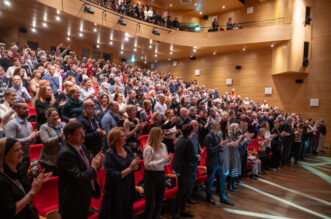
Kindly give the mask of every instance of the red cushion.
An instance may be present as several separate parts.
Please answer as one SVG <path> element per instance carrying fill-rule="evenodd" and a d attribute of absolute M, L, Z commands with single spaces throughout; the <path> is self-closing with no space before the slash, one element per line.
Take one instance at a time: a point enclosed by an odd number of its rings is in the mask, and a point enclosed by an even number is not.
<path fill-rule="evenodd" d="M 29 116 L 35 116 L 36 114 L 36 112 L 35 107 L 29 107 Z"/>
<path fill-rule="evenodd" d="M 41 189 L 33 198 L 31 202 L 35 207 L 40 215 L 44 216 L 49 212 L 53 210 L 58 209 L 58 177 L 56 176 L 57 177 L 52 177 L 50 180 L 43 184 L 43 185 Z"/>
<path fill-rule="evenodd" d="M 100 176 L 100 182 L 101 190 L 104 191 L 105 181 L 106 176 L 105 175 L 105 171 L 103 166 L 100 171 L 99 178 Z"/>
<path fill-rule="evenodd" d="M 143 152 L 143 149 L 147 141 L 148 137 L 148 135 L 141 135 L 140 138 L 140 147 Z"/>
<path fill-rule="evenodd" d="M 165 189 L 164 200 L 166 200 L 172 198 L 174 198 L 176 195 L 178 189 L 177 186 L 166 190 Z"/>
<path fill-rule="evenodd" d="M 133 208 L 133 214 L 136 215 L 140 214 L 140 213 L 144 212 L 145 208 L 145 199 L 143 198 L 139 200 L 135 202 L 134 201 Z"/>
<path fill-rule="evenodd" d="M 36 122 L 29 122 L 31 125 L 32 126 L 32 130 L 36 130 L 35 129 Z"/>
<path fill-rule="evenodd" d="M 41 150 L 43 146 L 43 144 L 36 144 L 34 145 L 30 145 L 30 163 L 33 159 L 38 160 L 39 160 L 39 155 L 40 157 Z"/>
<path fill-rule="evenodd" d="M 205 152 L 202 154 L 201 153 L 200 166 L 206 166 L 206 163 L 207 151 L 206 147 L 204 147 L 201 149 Z"/>

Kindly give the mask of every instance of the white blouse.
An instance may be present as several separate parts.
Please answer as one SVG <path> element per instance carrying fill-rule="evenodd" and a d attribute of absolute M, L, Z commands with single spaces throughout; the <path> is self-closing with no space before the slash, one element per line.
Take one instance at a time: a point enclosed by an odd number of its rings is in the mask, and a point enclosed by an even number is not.
<path fill-rule="evenodd" d="M 162 146 L 159 150 L 155 152 L 153 148 L 149 145 L 146 145 L 144 148 L 143 153 L 144 161 L 144 165 L 146 170 L 157 171 L 164 171 L 164 167 L 170 164 L 170 162 L 164 162 L 163 160 L 168 154 L 165 144 L 161 143 L 162 145 Z"/>

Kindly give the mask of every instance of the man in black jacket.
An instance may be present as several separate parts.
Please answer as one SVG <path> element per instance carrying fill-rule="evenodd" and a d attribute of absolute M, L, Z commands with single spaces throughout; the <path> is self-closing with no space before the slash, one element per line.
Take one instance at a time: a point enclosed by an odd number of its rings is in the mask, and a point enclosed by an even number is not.
<path fill-rule="evenodd" d="M 96 107 L 94 101 L 91 99 L 86 99 L 83 103 L 84 114 L 78 117 L 77 120 L 83 125 L 83 129 L 85 132 L 85 142 L 84 144 L 89 152 L 94 155 L 95 155 L 100 152 L 100 149 L 103 148 L 105 141 L 102 139 L 106 137 L 106 133 L 102 128 L 101 122 L 95 115 L 95 111 Z"/>
<path fill-rule="evenodd" d="M 224 148 L 227 144 L 227 140 L 221 141 L 219 134 L 220 127 L 220 123 L 216 120 L 212 120 L 210 124 L 210 128 L 211 130 L 209 134 L 208 133 L 204 140 L 204 143 L 207 149 L 207 156 L 206 160 L 207 172 L 207 179 L 206 198 L 209 203 L 216 205 L 216 203 L 212 196 L 212 189 L 215 176 L 218 181 L 218 183 L 220 194 L 220 202 L 231 206 L 235 205 L 227 199 L 225 191 L 225 183 L 223 171 L 222 166 L 222 159 L 221 154 Z"/>
<path fill-rule="evenodd" d="M 283 137 L 284 148 L 282 160 L 284 166 L 285 165 L 290 166 L 291 160 L 290 162 L 291 155 L 291 151 L 292 145 L 294 141 L 294 131 L 292 125 L 293 120 L 292 117 L 287 117 L 282 133 L 281 133 Z"/>
<path fill-rule="evenodd" d="M 91 197 L 98 198 L 100 197 L 100 188 L 96 180 L 96 170 L 102 163 L 104 156 L 101 152 L 94 157 L 90 163 L 89 155 L 86 150 L 86 149 L 82 144 L 84 141 L 84 131 L 81 124 L 77 122 L 69 122 L 64 128 L 63 132 L 67 141 L 60 151 L 57 162 L 58 178 L 59 204 L 59 212 L 61 215 L 62 219 L 87 219 L 91 200 Z"/>

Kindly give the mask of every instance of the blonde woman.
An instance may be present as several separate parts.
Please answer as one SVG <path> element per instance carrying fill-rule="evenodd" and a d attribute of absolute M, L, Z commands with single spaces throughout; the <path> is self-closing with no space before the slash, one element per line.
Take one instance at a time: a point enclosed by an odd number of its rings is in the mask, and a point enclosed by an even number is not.
<path fill-rule="evenodd" d="M 164 166 L 169 165 L 172 158 L 172 154 L 168 154 L 166 146 L 162 142 L 164 135 L 162 129 L 159 127 L 153 127 L 150 131 L 146 145 L 144 147 L 143 153 L 145 170 L 144 173 L 144 190 L 146 203 L 145 206 L 145 219 L 159 218 L 161 213 L 162 204 L 164 193 L 165 186 L 164 173 Z"/>

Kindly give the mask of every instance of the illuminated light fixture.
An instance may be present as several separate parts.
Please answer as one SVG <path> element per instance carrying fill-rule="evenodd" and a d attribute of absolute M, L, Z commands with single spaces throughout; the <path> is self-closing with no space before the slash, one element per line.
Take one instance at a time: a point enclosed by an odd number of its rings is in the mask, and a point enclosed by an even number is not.
<path fill-rule="evenodd" d="M 173 45 L 171 43 L 170 47 L 170 51 L 173 51 Z"/>
<path fill-rule="evenodd" d="M 124 50 L 124 44 L 121 45 L 121 50 Z"/>
<path fill-rule="evenodd" d="M 61 16 L 57 16 L 54 18 L 58 21 L 62 20 L 60 18 L 60 17 Z"/>
<path fill-rule="evenodd" d="M 111 31 L 110 35 L 110 39 L 112 42 L 113 38 L 113 31 Z"/>
<path fill-rule="evenodd" d="M 58 8 L 56 11 L 57 14 L 60 14 L 60 10 Z"/>
<path fill-rule="evenodd" d="M 197 51 L 195 47 L 193 50 L 194 53 Z"/>
<path fill-rule="evenodd" d="M 136 50 L 138 49 L 134 48 L 134 52 L 138 51 Z"/>
<path fill-rule="evenodd" d="M 68 40 L 66 41 L 70 41 L 70 37 L 65 38 Z"/>
<path fill-rule="evenodd" d="M 5 6 L 6 5 L 8 7 L 12 6 L 11 5 L 11 2 L 7 0 L 6 0 L 3 2 Z"/>
<path fill-rule="evenodd" d="M 168 5 L 171 7 L 172 7 L 172 4 Z"/>
<path fill-rule="evenodd" d="M 36 32 L 36 29 L 35 28 L 31 28 L 32 33 L 33 32 Z"/>
<path fill-rule="evenodd" d="M 202 15 L 202 12 L 200 10 L 199 14 Z"/>
<path fill-rule="evenodd" d="M 172 55 L 173 53 L 171 50 L 169 54 Z"/>
<path fill-rule="evenodd" d="M 83 33 L 79 33 L 79 37 L 83 37 Z"/>
<path fill-rule="evenodd" d="M 242 51 L 246 51 L 246 47 L 245 46 L 242 50 Z"/>
<path fill-rule="evenodd" d="M 139 57 L 142 59 L 143 59 L 143 56 Z"/>
<path fill-rule="evenodd" d="M 47 19 L 47 12 L 45 12 L 43 18 L 43 19 L 46 23 Z"/>
<path fill-rule="evenodd" d="M 118 20 L 118 24 L 122 26 L 126 26 L 126 24 L 123 17 L 122 17 Z"/>
<path fill-rule="evenodd" d="M 81 21 L 80 24 L 80 32 L 83 32 L 83 21 Z"/>
<path fill-rule="evenodd" d="M 149 41 L 149 44 L 152 44 L 153 42 L 153 40 L 151 38 Z"/>
<path fill-rule="evenodd" d="M 111 41 L 110 40 L 109 45 L 113 45 L 113 42 Z"/>
<path fill-rule="evenodd" d="M 94 23 L 95 26 L 98 26 L 96 25 L 98 24 Z"/>
<path fill-rule="evenodd" d="M 149 49 L 152 49 L 152 45 L 149 45 Z"/>
<path fill-rule="evenodd" d="M 36 27 L 36 19 L 35 16 L 32 22 L 32 26 L 35 27 Z"/>
<path fill-rule="evenodd" d="M 214 50 L 213 55 L 216 55 L 216 51 L 215 52 Z"/>
<path fill-rule="evenodd" d="M 271 44 L 270 47 L 273 48 L 274 46 L 274 44 Z"/>
<path fill-rule="evenodd" d="M 152 34 L 159 36 L 160 34 L 155 27 L 154 27 L 152 31 Z"/>
<path fill-rule="evenodd" d="M 126 31 L 125 36 L 125 37 L 129 37 L 129 35 Z"/>
<path fill-rule="evenodd" d="M 120 54 L 123 54 L 123 51 L 121 51 Z"/>
<path fill-rule="evenodd" d="M 47 23 L 44 23 L 43 21 L 42 25 L 43 27 L 47 27 Z"/>
<path fill-rule="evenodd" d="M 124 39 L 125 42 L 128 42 L 129 40 L 128 36 L 127 38 L 126 36 Z"/>
<path fill-rule="evenodd" d="M 171 61 L 170 57 L 169 56 L 168 61 Z"/>
<path fill-rule="evenodd" d="M 70 36 L 71 34 L 70 26 L 69 28 L 68 26 L 67 36 Z"/>
<path fill-rule="evenodd" d="M 194 29 L 194 31 L 198 32 L 201 31 L 201 27 L 200 26 L 196 26 Z"/>
<path fill-rule="evenodd" d="M 95 32 L 97 32 L 97 29 L 95 28 L 92 30 Z"/>
<path fill-rule="evenodd" d="M 153 55 L 156 57 L 157 57 L 157 54 Z"/>
<path fill-rule="evenodd" d="M 147 64 L 147 61 L 145 59 L 144 64 Z"/>
<path fill-rule="evenodd" d="M 195 3 L 195 6 L 199 5 L 197 4 L 199 3 Z"/>
<path fill-rule="evenodd" d="M 157 60 L 155 60 L 155 63 L 157 63 Z"/>
<path fill-rule="evenodd" d="M 96 48 L 99 49 L 100 47 L 99 43 L 98 45 L 97 43 Z"/>
<path fill-rule="evenodd" d="M 222 9 L 225 9 L 227 7 L 224 5 L 223 4 Z"/>

